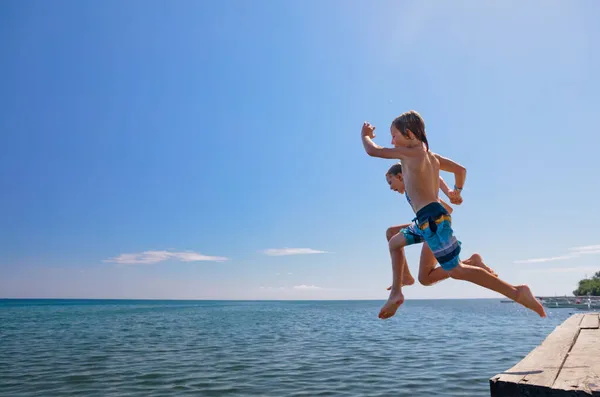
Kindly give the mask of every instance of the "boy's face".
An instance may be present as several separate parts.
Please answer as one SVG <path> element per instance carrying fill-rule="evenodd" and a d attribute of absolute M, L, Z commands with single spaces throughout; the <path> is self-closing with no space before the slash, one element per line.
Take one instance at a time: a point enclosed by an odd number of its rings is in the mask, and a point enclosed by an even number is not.
<path fill-rule="evenodd" d="M 403 135 L 402 134 L 393 124 L 390 129 L 392 140 L 391 142 L 394 147 L 409 147 L 412 142 L 412 134 L 409 130 L 408 133 L 409 137 L 408 138 Z"/>
<path fill-rule="evenodd" d="M 386 180 L 391 190 L 395 191 L 399 193 L 404 194 L 405 190 L 405 186 L 403 180 L 403 178 L 401 174 L 394 175 L 386 174 Z"/>

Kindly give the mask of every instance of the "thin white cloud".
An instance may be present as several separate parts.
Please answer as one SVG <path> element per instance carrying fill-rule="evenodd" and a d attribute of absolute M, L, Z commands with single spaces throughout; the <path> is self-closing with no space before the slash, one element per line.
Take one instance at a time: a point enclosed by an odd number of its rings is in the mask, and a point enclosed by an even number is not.
<path fill-rule="evenodd" d="M 579 254 L 582 255 L 596 254 L 600 254 L 600 250 L 587 250 L 585 251 L 580 251 Z"/>
<path fill-rule="evenodd" d="M 587 246 L 577 247 L 571 248 L 575 255 L 585 255 L 596 254 L 600 254 L 600 245 L 589 245 L 591 246 Z"/>
<path fill-rule="evenodd" d="M 529 268 L 523 271 L 533 273 L 579 273 L 577 274 L 589 272 L 593 273 L 597 271 L 597 267 L 587 266 L 582 266 L 578 267 L 572 267 L 550 268 Z"/>
<path fill-rule="evenodd" d="M 126 253 L 103 261 L 107 262 L 123 264 L 153 264 L 171 259 L 178 260 L 182 262 L 210 261 L 221 262 L 226 260 L 229 258 L 217 256 L 209 256 L 190 251 L 186 252 L 174 252 L 164 250 L 160 251 L 147 251 L 139 253 Z"/>
<path fill-rule="evenodd" d="M 300 290 L 319 290 L 323 289 L 323 288 L 313 285 L 306 285 L 302 284 L 304 285 L 298 285 L 293 287 L 293 289 Z"/>
<path fill-rule="evenodd" d="M 309 248 L 270 248 L 272 249 L 267 249 L 262 252 L 269 256 L 281 256 L 296 255 L 315 254 L 319 254 L 328 253 L 327 251 L 317 250 Z"/>
<path fill-rule="evenodd" d="M 574 247 L 570 249 L 571 251 L 582 252 L 587 252 L 591 251 L 596 252 L 600 251 L 600 245 L 592 245 L 588 246 Z"/>
<path fill-rule="evenodd" d="M 315 285 L 307 285 L 303 284 L 301 285 L 297 285 L 292 287 L 288 287 L 280 286 L 279 287 L 273 286 L 260 286 L 259 289 L 262 290 L 305 290 L 303 291 L 312 290 L 329 290 L 329 288 L 327 288 L 319 287 Z"/>
<path fill-rule="evenodd" d="M 532 263 L 540 263 L 553 261 L 564 260 L 570 259 L 574 257 L 574 255 L 562 255 L 564 256 L 560 256 L 541 258 L 536 258 L 530 259 L 513 261 L 517 264 Z"/>
<path fill-rule="evenodd" d="M 192 252 L 177 252 L 172 254 L 173 257 L 178 259 L 183 262 L 207 261 L 214 261 L 221 262 L 226 260 L 229 258 L 217 256 L 209 256 L 198 253 Z"/>
<path fill-rule="evenodd" d="M 547 262 L 564 260 L 568 260 L 579 257 L 582 255 L 600 254 L 600 245 L 591 245 L 589 246 L 573 247 L 568 250 L 572 252 L 565 255 L 551 257 L 535 258 L 531 259 L 521 260 L 514 261 L 515 264 L 523 264 L 540 263 Z"/>

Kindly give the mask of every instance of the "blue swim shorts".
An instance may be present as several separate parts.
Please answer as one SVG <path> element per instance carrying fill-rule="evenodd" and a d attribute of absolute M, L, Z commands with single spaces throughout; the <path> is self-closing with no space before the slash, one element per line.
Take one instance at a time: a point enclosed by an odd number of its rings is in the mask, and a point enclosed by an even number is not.
<path fill-rule="evenodd" d="M 421 243 L 425 241 L 422 233 L 418 226 L 414 222 L 410 225 L 400 230 L 400 234 L 401 232 L 405 238 L 407 246 Z"/>
<path fill-rule="evenodd" d="M 455 268 L 460 262 L 461 242 L 457 240 L 453 233 L 451 223 L 451 216 L 439 202 L 432 202 L 421 209 L 416 213 L 417 226 L 425 241 L 429 246 L 438 262 L 443 269 L 449 271 Z"/>

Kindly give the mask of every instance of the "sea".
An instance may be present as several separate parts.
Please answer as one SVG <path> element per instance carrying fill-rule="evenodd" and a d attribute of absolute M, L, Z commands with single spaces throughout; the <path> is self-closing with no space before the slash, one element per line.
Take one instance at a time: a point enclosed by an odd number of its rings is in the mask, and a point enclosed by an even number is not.
<path fill-rule="evenodd" d="M 383 301 L 212 301 L 106 300 L 22 300 L 0 299 L 0 396 L 28 397 L 81 396 L 312 396 L 489 396 L 489 378 L 508 369 L 544 340 L 551 331 L 573 313 L 572 309 L 547 309 L 548 317 L 544 319 L 514 303 L 504 303 L 497 299 L 447 300 L 407 300 L 395 317 L 384 321 L 376 318 Z"/>

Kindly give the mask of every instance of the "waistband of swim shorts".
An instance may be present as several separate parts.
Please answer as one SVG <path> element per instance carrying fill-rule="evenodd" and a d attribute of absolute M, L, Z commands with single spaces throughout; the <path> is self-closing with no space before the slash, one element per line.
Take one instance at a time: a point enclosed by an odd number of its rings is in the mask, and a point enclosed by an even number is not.
<path fill-rule="evenodd" d="M 448 215 L 448 213 L 444 207 L 438 202 L 431 202 L 425 206 L 420 209 L 416 214 L 417 223 L 420 224 L 423 222 L 426 222 L 431 218 L 435 219 L 439 217 L 444 215 Z"/>

